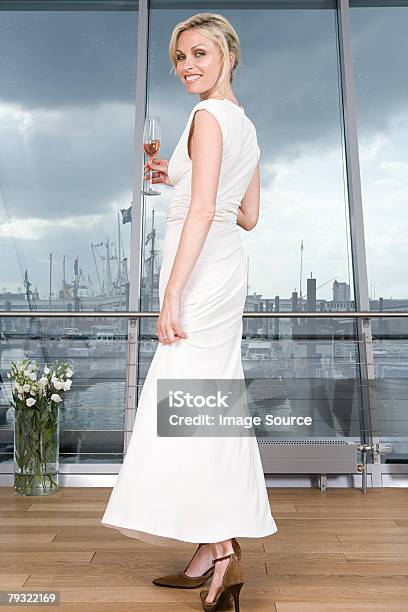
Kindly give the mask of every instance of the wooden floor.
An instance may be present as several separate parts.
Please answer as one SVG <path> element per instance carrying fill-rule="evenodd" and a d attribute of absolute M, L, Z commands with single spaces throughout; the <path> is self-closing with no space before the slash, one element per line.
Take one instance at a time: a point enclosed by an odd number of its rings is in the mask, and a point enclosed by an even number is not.
<path fill-rule="evenodd" d="M 329 488 L 325 493 L 317 489 L 283 488 L 268 490 L 272 513 L 278 525 L 278 533 L 262 539 L 238 538 L 242 548 L 242 564 L 246 580 L 241 592 L 241 612 L 359 612 L 408 612 L 408 488 L 369 489 L 365 496 L 360 490 Z M 19 590 L 55 590 L 60 592 L 61 604 L 53 609 L 68 611 L 122 612 L 201 611 L 199 589 L 185 590 L 157 587 L 150 582 L 153 577 L 177 571 L 185 566 L 196 547 L 187 543 L 175 548 L 159 547 L 123 536 L 116 530 L 101 526 L 100 522 L 111 490 L 107 488 L 65 488 L 48 497 L 27 498 L 16 496 L 11 487 L 0 489 L 0 591 Z M 0 610 L 30 609 L 27 607 L 2 605 Z"/>

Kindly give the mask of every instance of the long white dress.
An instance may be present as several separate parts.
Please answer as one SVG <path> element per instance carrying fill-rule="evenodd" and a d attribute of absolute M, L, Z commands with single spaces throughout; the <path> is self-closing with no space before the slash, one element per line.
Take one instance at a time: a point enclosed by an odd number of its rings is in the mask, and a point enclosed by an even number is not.
<path fill-rule="evenodd" d="M 232 437 L 157 437 L 157 379 L 203 378 L 212 379 L 244 379 L 241 357 L 242 319 L 246 296 L 247 280 L 247 257 L 240 229 L 236 222 L 238 208 L 258 162 L 260 154 L 255 128 L 243 109 L 229 100 L 210 99 L 198 102 L 192 110 L 185 128 L 169 162 L 169 177 L 174 185 L 173 196 L 168 208 L 159 285 L 160 308 L 177 249 L 191 194 L 191 163 L 186 144 L 194 111 L 205 109 L 215 116 L 221 127 L 223 138 L 223 152 L 215 216 L 202 250 L 182 293 L 180 313 L 180 326 L 189 336 L 170 345 L 158 344 L 141 392 L 132 434 L 123 463 L 101 522 L 103 526 L 115 528 L 127 536 L 165 546 L 185 542 L 193 543 L 222 541 L 234 537 L 263 537 L 278 531 L 270 509 L 256 436 Z"/>

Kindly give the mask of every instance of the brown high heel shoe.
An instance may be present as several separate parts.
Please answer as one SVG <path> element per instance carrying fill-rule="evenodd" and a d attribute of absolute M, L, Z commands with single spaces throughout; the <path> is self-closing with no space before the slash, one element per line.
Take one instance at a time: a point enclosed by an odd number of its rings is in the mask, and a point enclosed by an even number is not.
<path fill-rule="evenodd" d="M 153 584 L 166 587 L 188 589 L 202 587 L 208 579 L 214 574 L 214 564 L 200 576 L 194 577 L 190 576 L 185 573 L 196 553 L 203 544 L 200 543 L 192 558 L 184 570 L 177 573 L 156 578 L 152 580 Z M 232 538 L 232 544 L 235 554 L 239 560 L 241 557 L 241 547 L 235 538 Z"/>
<path fill-rule="evenodd" d="M 229 558 L 230 560 L 225 570 L 222 580 L 222 584 L 218 587 L 215 598 L 212 602 L 208 603 L 205 600 L 210 590 L 206 589 L 199 591 L 204 612 L 214 612 L 223 609 L 233 597 L 235 612 L 239 612 L 240 608 L 239 603 L 239 599 L 240 591 L 244 583 L 244 575 L 237 556 L 232 553 L 212 560 L 213 566 L 218 561 Z"/>

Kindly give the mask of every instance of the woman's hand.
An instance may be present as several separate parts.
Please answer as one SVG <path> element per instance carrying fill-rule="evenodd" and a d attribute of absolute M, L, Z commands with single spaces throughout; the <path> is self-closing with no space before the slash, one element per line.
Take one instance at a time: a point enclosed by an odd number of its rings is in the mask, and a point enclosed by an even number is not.
<path fill-rule="evenodd" d="M 164 293 L 163 303 L 157 323 L 157 334 L 161 343 L 166 344 L 171 344 L 182 338 L 187 338 L 187 334 L 182 330 L 179 324 L 180 300 L 180 295 L 175 294 Z"/>
<path fill-rule="evenodd" d="M 169 178 L 168 173 L 168 160 L 155 158 L 151 158 L 153 159 L 148 159 L 145 163 L 145 174 L 144 176 L 145 180 L 149 180 L 150 168 L 152 172 L 152 183 L 161 183 L 169 186 L 173 186 Z"/>

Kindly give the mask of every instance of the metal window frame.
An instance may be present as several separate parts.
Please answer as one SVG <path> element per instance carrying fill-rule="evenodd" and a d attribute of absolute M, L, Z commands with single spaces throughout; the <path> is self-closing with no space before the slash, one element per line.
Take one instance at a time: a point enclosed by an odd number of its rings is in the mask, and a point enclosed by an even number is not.
<path fill-rule="evenodd" d="M 142 182 L 142 173 L 144 154 L 142 146 L 144 123 L 147 101 L 148 42 L 149 22 L 149 11 L 148 0 L 140 0 L 138 15 L 138 37 L 136 67 L 136 86 L 134 136 L 134 152 L 133 188 L 131 209 L 132 217 L 130 243 L 129 311 L 138 311 L 140 307 L 140 298 L 142 254 L 141 250 L 142 240 L 142 214 L 136 214 L 140 209 Z M 124 427 L 124 453 L 126 453 L 133 429 L 136 412 L 138 376 L 138 340 L 140 320 L 128 319 L 128 365 L 126 375 L 126 397 Z"/>
<path fill-rule="evenodd" d="M 352 260 L 355 306 L 358 311 L 370 311 L 367 264 L 361 183 L 361 177 L 356 108 L 355 78 L 353 69 L 351 23 L 349 0 L 338 0 L 337 13 L 341 87 L 346 167 Z M 360 369 L 360 375 L 363 382 L 360 403 L 361 409 L 362 443 L 371 446 L 379 442 L 378 438 L 373 438 L 371 434 L 372 428 L 375 407 L 372 386 L 367 383 L 375 378 L 371 322 L 370 318 L 357 319 L 357 333 L 359 357 Z M 375 454 L 372 460 L 376 463 L 380 462 L 379 454 Z"/>
<path fill-rule="evenodd" d="M 380 460 L 381 449 L 378 438 L 373 438 L 372 444 L 361 443 L 361 434 L 359 443 L 352 438 L 333 441 L 315 439 L 303 441 L 291 440 L 280 441 L 265 439 L 258 439 L 260 455 L 266 474 L 270 475 L 268 486 L 314 486 L 316 476 L 320 475 L 320 490 L 326 490 L 329 474 L 331 486 L 357 487 L 359 482 L 358 471 L 362 476 L 362 492 L 366 493 L 369 479 L 371 487 L 394 486 L 406 486 L 408 473 L 405 466 L 401 464 L 390 465 L 382 464 Z M 113 487 L 115 483 L 115 476 L 119 472 L 121 464 L 106 463 L 106 465 L 83 463 L 77 465 L 61 464 L 61 486 L 96 486 Z M 308 318 L 319 319 L 336 318 L 356 320 L 391 318 L 408 318 L 408 312 L 385 311 L 381 312 L 301 312 L 245 312 L 243 317 L 272 319 L 281 318 L 297 319 Z M 4 311 L 0 318 L 28 318 L 32 319 L 47 318 L 94 318 L 98 317 L 129 318 L 135 321 L 144 318 L 158 316 L 160 312 L 88 311 Z M 298 456 L 300 463 L 293 462 L 292 456 L 285 462 L 284 452 L 276 452 L 276 448 L 286 449 L 292 445 L 298 455 L 305 443 L 322 451 L 321 457 L 314 452 Z M 13 472 L 9 462 L 0 465 L 0 486 L 13 486 Z M 336 461 L 335 452 L 330 463 L 327 459 L 327 451 L 337 445 L 343 446 L 345 450 L 344 458 L 354 462 L 351 468 L 349 462 Z M 311 472 L 308 476 L 306 470 L 299 467 L 307 459 L 313 461 L 309 465 Z M 363 455 L 363 464 L 357 464 L 357 451 Z M 371 455 L 372 463 L 367 465 L 367 453 Z M 383 483 L 383 475 L 390 477 Z"/>

